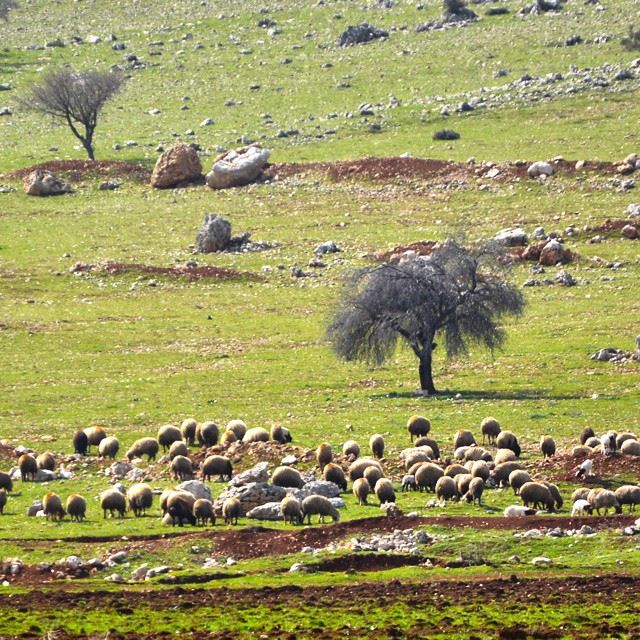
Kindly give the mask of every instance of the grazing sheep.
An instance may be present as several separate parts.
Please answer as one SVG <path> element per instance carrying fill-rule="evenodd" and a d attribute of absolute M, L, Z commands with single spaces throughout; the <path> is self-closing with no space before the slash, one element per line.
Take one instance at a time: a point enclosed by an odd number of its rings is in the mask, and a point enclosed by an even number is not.
<path fill-rule="evenodd" d="M 419 488 L 416 482 L 415 475 L 408 474 L 403 476 L 401 484 L 401 491 L 404 492 L 411 491 L 415 491 Z"/>
<path fill-rule="evenodd" d="M 352 440 L 348 440 L 343 444 L 342 451 L 343 455 L 348 458 L 352 461 L 358 458 L 360 454 L 360 446 L 356 441 Z"/>
<path fill-rule="evenodd" d="M 505 448 L 503 449 L 498 449 L 494 457 L 494 462 L 496 466 L 505 462 L 511 462 L 517 460 L 515 453 L 510 449 Z"/>
<path fill-rule="evenodd" d="M 151 487 L 145 483 L 135 483 L 127 490 L 126 497 L 129 505 L 129 509 L 134 512 L 135 517 L 141 517 L 147 511 L 145 510 L 152 507 L 153 495 Z"/>
<path fill-rule="evenodd" d="M 550 457 L 554 455 L 556 451 L 556 446 L 555 442 L 552 437 L 547 435 L 541 437 L 540 445 L 540 449 L 542 453 L 544 458 Z"/>
<path fill-rule="evenodd" d="M 586 499 L 579 499 L 573 502 L 571 516 L 573 517 L 577 516 L 592 515 L 594 509 Z"/>
<path fill-rule="evenodd" d="M 576 477 L 581 478 L 586 478 L 592 476 L 592 470 L 593 464 L 592 460 L 588 459 L 582 462 L 579 467 L 576 473 Z"/>
<path fill-rule="evenodd" d="M 103 512 L 103 518 L 106 519 L 107 515 L 107 511 L 109 511 L 112 518 L 114 517 L 114 512 L 118 512 L 120 518 L 124 518 L 126 510 L 126 501 L 125 497 L 121 492 L 114 488 L 111 488 L 104 491 L 100 494 L 100 501 Z"/>
<path fill-rule="evenodd" d="M 196 518 L 193 513 L 195 501 L 194 496 L 187 492 L 179 492 L 175 491 L 169 496 L 167 502 L 167 512 L 171 518 L 173 527 L 177 523 L 181 528 L 185 521 L 194 526 L 196 525 Z"/>
<path fill-rule="evenodd" d="M 190 459 L 183 455 L 178 455 L 171 460 L 170 467 L 171 473 L 174 479 L 184 481 L 192 479 L 194 477 L 194 473 L 192 463 Z"/>
<path fill-rule="evenodd" d="M 444 475 L 454 478 L 457 474 L 463 474 L 467 473 L 467 469 L 462 465 L 455 463 L 447 466 L 444 471 Z"/>
<path fill-rule="evenodd" d="M 13 489 L 13 481 L 10 475 L 4 472 L 0 472 L 0 488 L 4 489 L 8 492 L 11 492 Z"/>
<path fill-rule="evenodd" d="M 316 453 L 316 460 L 319 467 L 322 472 L 325 466 L 326 465 L 332 462 L 333 457 L 331 445 L 325 442 L 320 444 L 317 448 Z"/>
<path fill-rule="evenodd" d="M 640 442 L 633 440 L 627 440 L 623 442 L 621 449 L 621 453 L 625 455 L 640 456 Z"/>
<path fill-rule="evenodd" d="M 481 478 L 485 482 L 489 479 L 491 471 L 486 461 L 480 460 L 472 463 L 471 469 L 470 470 L 472 477 L 476 478 L 477 477 Z"/>
<path fill-rule="evenodd" d="M 200 465 L 202 480 L 205 481 L 210 480 L 212 476 L 217 475 L 219 476 L 221 481 L 227 480 L 231 480 L 232 474 L 232 465 L 229 459 L 219 455 L 210 455 Z"/>
<path fill-rule="evenodd" d="M 411 475 L 415 476 L 415 475 L 420 467 L 424 464 L 426 464 L 423 462 L 419 462 L 415 464 L 407 471 L 407 475 Z"/>
<path fill-rule="evenodd" d="M 285 428 L 280 425 L 275 425 L 271 427 L 270 434 L 270 438 L 275 441 L 281 444 L 286 444 L 293 441 L 289 431 Z"/>
<path fill-rule="evenodd" d="M 87 506 L 85 498 L 78 494 L 72 494 L 68 496 L 66 503 L 66 510 L 72 521 L 80 522 L 85 519 Z"/>
<path fill-rule="evenodd" d="M 571 453 L 572 457 L 580 457 L 587 456 L 593 453 L 593 449 L 585 445 L 578 445 L 580 446 L 573 447 Z"/>
<path fill-rule="evenodd" d="M 242 510 L 242 506 L 239 500 L 234 497 L 230 497 L 223 502 L 222 509 L 222 513 L 225 524 L 237 525 Z"/>
<path fill-rule="evenodd" d="M 232 431 L 236 436 L 237 440 L 242 440 L 247 431 L 247 428 L 245 422 L 239 419 L 233 419 L 228 422 L 226 426 L 226 430 Z"/>
<path fill-rule="evenodd" d="M 303 500 L 301 505 L 303 516 L 307 518 L 308 524 L 311 524 L 311 515 L 319 515 L 319 522 L 324 523 L 325 517 L 330 516 L 334 522 L 338 522 L 340 518 L 338 511 L 326 497 L 318 495 L 312 495 L 307 497 Z"/>
<path fill-rule="evenodd" d="M 128 450 L 126 454 L 127 459 L 130 461 L 136 458 L 142 458 L 142 456 L 147 455 L 148 461 L 155 460 L 159 447 L 158 441 L 154 438 L 150 437 L 145 437 L 135 441 Z"/>
<path fill-rule="evenodd" d="M 458 496 L 455 482 L 453 478 L 446 476 L 439 478 L 436 484 L 435 491 L 437 499 L 441 501 L 447 501 L 457 499 Z"/>
<path fill-rule="evenodd" d="M 29 480 L 35 481 L 38 469 L 37 461 L 31 454 L 25 453 L 19 457 L 18 464 L 20 470 L 22 481 L 25 482 Z"/>
<path fill-rule="evenodd" d="M 287 496 L 280 502 L 280 512 L 285 522 L 293 525 L 298 524 L 302 524 L 304 516 L 303 515 L 300 501 L 292 496 Z"/>
<path fill-rule="evenodd" d="M 187 499 L 193 499 L 194 497 L 192 493 L 182 490 L 177 490 L 173 488 L 168 488 L 163 491 L 160 496 L 159 505 L 164 516 L 168 512 L 168 501 L 171 496 L 175 493 L 180 493 L 185 495 Z"/>
<path fill-rule="evenodd" d="M 169 449 L 169 459 L 172 460 L 178 456 L 183 456 L 188 457 L 188 447 L 184 441 L 174 441 L 171 445 Z"/>
<path fill-rule="evenodd" d="M 419 462 L 430 462 L 433 458 L 433 453 L 429 447 L 423 447 L 422 450 L 415 450 L 410 453 L 406 456 L 404 460 L 405 470 L 409 470 L 412 466 Z"/>
<path fill-rule="evenodd" d="M 588 439 L 583 445 L 593 449 L 601 446 L 600 438 L 594 436 L 589 438 Z"/>
<path fill-rule="evenodd" d="M 549 511 L 553 511 L 554 505 L 554 499 L 549 489 L 544 484 L 536 482 L 526 482 L 520 489 L 520 493 L 519 494 L 525 506 L 532 504 L 535 509 L 545 508 Z"/>
<path fill-rule="evenodd" d="M 364 477 L 356 479 L 353 483 L 352 490 L 355 497 L 357 498 L 360 505 L 367 505 L 367 498 L 371 491 L 371 487 L 368 481 Z"/>
<path fill-rule="evenodd" d="M 478 477 L 474 477 L 470 482 L 466 493 L 464 497 L 468 503 L 476 503 L 481 507 L 482 499 L 482 495 L 484 490 L 485 484 L 482 478 Z"/>
<path fill-rule="evenodd" d="M 0 515 L 3 515 L 3 511 L 8 499 L 7 492 L 5 488 L 0 488 Z"/>
<path fill-rule="evenodd" d="M 509 431 L 501 431 L 501 433 L 497 436 L 496 441 L 496 446 L 500 449 L 511 449 L 515 453 L 516 457 L 520 457 L 521 453 L 521 448 L 518 441 L 517 437 L 513 433 Z"/>
<path fill-rule="evenodd" d="M 514 471 L 522 468 L 521 464 L 517 462 L 512 461 L 499 464 L 497 464 L 491 472 L 490 477 L 497 486 L 509 486 L 509 476 Z"/>
<path fill-rule="evenodd" d="M 488 451 L 481 447 L 475 446 L 477 447 L 471 447 L 467 449 L 464 455 L 464 459 L 467 461 L 474 461 L 483 460 L 486 462 L 492 461 L 492 455 Z"/>
<path fill-rule="evenodd" d="M 579 500 L 582 499 L 586 500 L 591 489 L 587 487 L 582 487 L 584 488 L 579 488 L 575 490 L 572 494 L 571 498 L 572 504 Z"/>
<path fill-rule="evenodd" d="M 614 493 L 614 492 L 600 488 L 591 489 L 586 499 L 596 512 L 600 516 L 600 510 L 604 508 L 605 515 L 607 514 L 609 509 L 613 508 L 617 514 L 622 513 L 622 509 Z"/>
<path fill-rule="evenodd" d="M 274 486 L 289 487 L 301 489 L 305 483 L 300 473 L 297 469 L 287 466 L 280 466 L 275 469 L 272 475 L 271 481 Z"/>
<path fill-rule="evenodd" d="M 458 430 L 454 436 L 453 442 L 453 446 L 454 450 L 467 446 L 474 446 L 477 444 L 473 435 L 470 430 Z"/>
<path fill-rule="evenodd" d="M 501 430 L 500 426 L 498 422 L 495 418 L 491 417 L 487 417 L 482 420 L 481 425 L 481 430 L 483 438 L 483 444 L 485 444 L 485 438 L 488 440 L 489 444 L 495 444 L 497 436 L 500 434 Z"/>
<path fill-rule="evenodd" d="M 88 448 L 88 438 L 86 433 L 82 430 L 77 430 L 74 434 L 72 440 L 73 447 L 74 449 L 74 453 L 82 455 L 86 455 Z"/>
<path fill-rule="evenodd" d="M 98 446 L 101 441 L 102 440 L 107 437 L 105 430 L 99 426 L 87 427 L 89 428 L 84 429 L 84 432 L 87 437 L 87 450 L 92 446 Z"/>
<path fill-rule="evenodd" d="M 469 472 L 465 474 L 459 474 L 455 476 L 454 480 L 456 487 L 457 493 L 459 498 L 461 498 L 467 493 L 468 489 L 473 477 Z"/>
<path fill-rule="evenodd" d="M 332 463 L 328 463 L 324 468 L 323 472 L 323 476 L 326 481 L 332 482 L 338 486 L 343 491 L 347 491 L 347 481 L 343 469 L 339 465 Z"/>
<path fill-rule="evenodd" d="M 378 480 L 384 477 L 383 473 L 379 467 L 369 466 L 364 471 L 363 476 L 369 483 L 371 487 L 375 487 Z"/>
<path fill-rule="evenodd" d="M 510 518 L 517 517 L 532 516 L 536 514 L 535 509 L 518 505 L 513 505 L 506 508 L 503 513 L 505 517 Z"/>
<path fill-rule="evenodd" d="M 423 463 L 415 473 L 415 480 L 418 487 L 421 492 L 425 489 L 435 492 L 436 485 L 439 479 L 444 476 L 444 471 L 437 465 L 433 463 Z"/>
<path fill-rule="evenodd" d="M 160 427 L 158 431 L 157 438 L 159 445 L 163 447 L 163 451 L 167 451 L 173 442 L 182 440 L 182 433 L 176 426 L 169 424 Z"/>
<path fill-rule="evenodd" d="M 532 481 L 530 475 L 525 471 L 521 469 L 517 469 L 509 474 L 508 483 L 512 488 L 514 492 L 514 495 L 517 495 L 521 487 L 526 483 Z"/>
<path fill-rule="evenodd" d="M 54 455 L 50 452 L 46 452 L 37 456 L 36 461 L 38 469 L 43 469 L 51 471 L 55 470 L 55 459 Z"/>
<path fill-rule="evenodd" d="M 233 443 L 239 441 L 234 431 L 230 430 L 226 430 L 222 435 L 220 441 L 220 445 L 227 446 Z"/>
<path fill-rule="evenodd" d="M 47 519 L 56 520 L 61 520 L 66 514 L 59 496 L 53 492 L 48 492 L 43 498 L 42 505 L 43 503 L 43 510 Z"/>
<path fill-rule="evenodd" d="M 581 432 L 579 436 L 579 440 L 581 445 L 584 445 L 587 441 L 589 439 L 593 437 L 595 437 L 595 433 L 591 427 L 584 427 Z"/>
<path fill-rule="evenodd" d="M 206 421 L 201 424 L 197 425 L 195 437 L 198 443 L 201 448 L 206 448 L 214 446 L 218 443 L 219 431 L 218 425 L 211 421 Z M 236 440 L 238 439 L 236 435 Z"/>
<path fill-rule="evenodd" d="M 183 441 L 189 446 L 194 446 L 196 437 L 197 423 L 195 419 L 191 418 L 187 418 L 181 423 L 180 430 Z"/>
<path fill-rule="evenodd" d="M 616 443 L 617 436 L 616 432 L 611 431 L 601 436 L 600 440 L 600 444 L 602 449 L 602 453 L 604 456 L 611 455 L 617 450 Z"/>
<path fill-rule="evenodd" d="M 348 472 L 350 479 L 352 482 L 363 476 L 365 469 L 369 466 L 375 466 L 379 468 L 382 473 L 382 468 L 379 462 L 372 458 L 364 457 L 356 459 L 349 467 Z"/>
<path fill-rule="evenodd" d="M 269 439 L 269 432 L 265 429 L 261 427 L 255 427 L 247 430 L 242 439 L 242 443 L 263 442 L 267 442 Z"/>
<path fill-rule="evenodd" d="M 415 447 L 429 447 L 433 453 L 432 458 L 435 459 L 440 459 L 440 451 L 438 443 L 433 439 L 428 437 L 422 436 L 417 439 L 414 444 Z"/>
<path fill-rule="evenodd" d="M 385 442 L 383 436 L 379 434 L 373 434 L 369 440 L 369 446 L 375 458 L 380 459 L 384 456 Z"/>
<path fill-rule="evenodd" d="M 614 494 L 621 507 L 628 503 L 630 512 L 635 511 L 635 506 L 640 504 L 640 486 L 630 485 L 624 485 L 615 490 Z"/>
<path fill-rule="evenodd" d="M 636 434 L 629 432 L 625 432 L 617 435 L 616 442 L 616 446 L 618 450 L 620 450 L 624 442 L 629 440 L 636 441 L 638 440 Z"/>
<path fill-rule="evenodd" d="M 427 436 L 431 428 L 431 423 L 427 418 L 417 415 L 412 415 L 408 420 L 407 425 L 407 429 L 409 433 L 411 442 L 416 437 Z"/>
<path fill-rule="evenodd" d="M 374 491 L 381 505 L 385 503 L 395 503 L 396 499 L 394 490 L 392 484 L 391 480 L 384 478 L 379 478 L 374 487 Z"/>
<path fill-rule="evenodd" d="M 100 457 L 104 458 L 108 458 L 115 459 L 119 449 L 120 445 L 118 438 L 111 436 L 105 438 L 99 443 L 98 448 L 98 452 Z"/>
<path fill-rule="evenodd" d="M 214 527 L 217 519 L 216 518 L 212 502 L 207 499 L 196 499 L 193 505 L 192 513 L 196 520 L 196 523 L 205 526 L 208 520 Z"/>
<path fill-rule="evenodd" d="M 550 483 L 546 481 L 541 481 L 541 485 L 542 484 L 547 487 L 554 501 L 556 509 L 561 509 L 563 505 L 563 499 L 557 486 L 557 485 Z"/>

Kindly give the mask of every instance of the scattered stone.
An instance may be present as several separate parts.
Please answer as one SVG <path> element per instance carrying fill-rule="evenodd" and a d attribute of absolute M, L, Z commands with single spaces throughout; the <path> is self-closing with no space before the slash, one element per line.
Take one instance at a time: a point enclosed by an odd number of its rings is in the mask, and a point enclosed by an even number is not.
<path fill-rule="evenodd" d="M 144 580 L 147 574 L 148 570 L 148 564 L 144 563 L 137 568 L 132 572 L 131 576 L 133 580 Z"/>
<path fill-rule="evenodd" d="M 634 204 L 630 204 L 627 208 L 627 215 L 630 217 L 640 217 L 640 203 L 636 203 Z"/>
<path fill-rule="evenodd" d="M 6 106 L 1 108 L 0 109 L 0 116 L 8 116 L 12 115 L 12 111 L 10 107 Z"/>
<path fill-rule="evenodd" d="M 117 583 L 121 583 L 125 582 L 125 580 L 123 576 L 117 573 L 113 573 L 103 579 L 106 581 Z"/>
<path fill-rule="evenodd" d="M 314 252 L 317 255 L 321 255 L 339 252 L 341 251 L 340 247 L 332 240 L 320 244 L 315 247 Z"/>
<path fill-rule="evenodd" d="M 302 487 L 302 491 L 305 497 L 312 495 L 320 495 L 331 499 L 340 495 L 340 488 L 335 483 L 324 480 L 315 480 L 308 482 Z"/>
<path fill-rule="evenodd" d="M 43 505 L 41 500 L 36 500 L 27 508 L 26 515 L 29 517 L 36 517 L 37 513 L 43 511 Z"/>
<path fill-rule="evenodd" d="M 370 536 L 363 536 L 351 538 L 346 544 L 346 548 L 356 551 L 369 552 L 380 552 L 378 551 L 407 553 L 413 555 L 421 555 L 421 551 L 418 545 L 431 544 L 438 539 L 422 530 L 409 529 L 403 530 L 396 529 L 392 533 L 384 534 L 374 534 Z"/>
<path fill-rule="evenodd" d="M 182 143 L 178 143 L 167 150 L 159 157 L 154 168 L 150 182 L 152 187 L 159 188 L 170 188 L 198 181 L 202 176 L 202 167 L 197 152 L 192 146 Z"/>
<path fill-rule="evenodd" d="M 560 285 L 569 287 L 577 284 L 576 280 L 566 271 L 562 270 L 556 275 L 555 279 L 555 283 Z"/>
<path fill-rule="evenodd" d="M 145 580 L 149 580 L 158 575 L 161 575 L 169 572 L 171 568 L 165 565 L 156 567 L 152 568 L 147 571 L 145 576 Z"/>
<path fill-rule="evenodd" d="M 73 192 L 70 185 L 57 177 L 51 172 L 43 169 L 36 169 L 27 176 L 24 180 L 23 187 L 26 194 L 34 196 L 47 196 L 60 195 Z"/>
<path fill-rule="evenodd" d="M 120 479 L 124 478 L 134 469 L 134 465 L 129 462 L 123 461 L 119 461 L 112 464 L 112 465 L 104 470 L 104 476 L 111 477 L 116 479 Z"/>
<path fill-rule="evenodd" d="M 257 180 L 260 176 L 269 159 L 270 151 L 254 144 L 237 150 L 231 150 L 223 154 L 214 162 L 212 170 L 206 176 L 207 185 L 214 190 L 247 185 Z"/>
<path fill-rule="evenodd" d="M 127 559 L 128 555 L 128 551 L 124 550 L 111 554 L 105 561 L 106 566 L 112 566 L 123 563 Z"/>

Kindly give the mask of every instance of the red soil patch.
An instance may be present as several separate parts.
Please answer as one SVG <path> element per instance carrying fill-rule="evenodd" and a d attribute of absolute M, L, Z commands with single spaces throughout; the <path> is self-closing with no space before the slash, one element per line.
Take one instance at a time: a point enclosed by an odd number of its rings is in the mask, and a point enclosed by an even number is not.
<path fill-rule="evenodd" d="M 640 480 L 640 457 L 625 455 L 618 453 L 608 456 L 604 456 L 597 453 L 590 456 L 574 456 L 569 453 L 561 453 L 531 464 L 529 471 L 545 478 L 585 485 L 585 481 L 575 476 L 579 465 L 588 457 L 593 461 L 592 473 L 593 477 L 587 480 L 587 484 L 601 484 L 612 477 L 622 475 L 632 477 L 636 482 Z"/>
<path fill-rule="evenodd" d="M 439 244 L 437 242 L 429 240 L 419 241 L 406 245 L 399 245 L 388 251 L 379 251 L 373 254 L 373 259 L 380 262 L 397 262 L 405 252 L 411 251 L 420 256 L 429 256 Z"/>
<path fill-rule="evenodd" d="M 424 557 L 401 554 L 367 553 L 357 553 L 328 559 L 316 564 L 312 565 L 313 569 L 317 571 L 334 572 L 347 572 L 358 571 L 362 572 L 381 571 L 407 566 L 416 566 L 424 562 Z"/>
<path fill-rule="evenodd" d="M 640 223 L 635 223 L 627 219 L 618 219 L 614 220 L 608 219 L 602 224 L 594 227 L 587 227 L 584 232 L 591 233 L 610 233 L 615 231 L 619 231 L 626 226 L 634 226 L 640 233 Z"/>
<path fill-rule="evenodd" d="M 141 182 L 148 182 L 152 173 L 149 168 L 141 164 L 122 161 L 106 160 L 101 161 L 63 160 L 55 160 L 37 164 L 8 173 L 8 177 L 17 178 L 24 178 L 37 169 L 42 169 L 57 173 L 64 174 L 70 181 L 79 181 L 87 177 L 122 178 L 126 178 Z"/>

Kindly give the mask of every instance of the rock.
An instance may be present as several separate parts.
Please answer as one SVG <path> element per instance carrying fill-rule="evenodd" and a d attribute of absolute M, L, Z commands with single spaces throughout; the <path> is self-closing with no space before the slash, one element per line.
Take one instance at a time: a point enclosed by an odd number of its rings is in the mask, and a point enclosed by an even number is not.
<path fill-rule="evenodd" d="M 114 462 L 111 466 L 104 470 L 104 475 L 112 478 L 121 479 L 126 477 L 128 473 L 134 469 L 134 465 L 129 462 L 121 461 L 117 462 Z"/>
<path fill-rule="evenodd" d="M 148 564 L 144 563 L 137 568 L 132 572 L 131 576 L 133 580 L 144 580 L 147 574 L 148 568 Z"/>
<path fill-rule="evenodd" d="M 228 245 L 231 239 L 231 223 L 224 218 L 215 214 L 206 214 L 203 222 L 196 237 L 196 248 L 199 253 L 210 253 L 224 250 Z"/>
<path fill-rule="evenodd" d="M 125 581 L 125 580 L 123 576 L 117 573 L 113 573 L 103 579 L 106 581 L 108 581 L 116 583 L 121 583 Z"/>
<path fill-rule="evenodd" d="M 203 499 L 212 500 L 212 496 L 210 488 L 204 483 L 198 480 L 189 480 L 178 485 L 176 489 L 186 491 L 192 494 L 197 499 Z"/>
<path fill-rule="evenodd" d="M 317 255 L 324 255 L 324 254 L 340 252 L 341 251 L 340 247 L 333 241 L 331 240 L 320 244 L 315 247 L 314 252 Z"/>
<path fill-rule="evenodd" d="M 200 123 L 200 126 L 204 127 L 205 126 L 210 126 L 214 125 L 214 120 L 211 118 L 209 117 L 205 119 Z"/>
<path fill-rule="evenodd" d="M 38 469 L 35 479 L 36 482 L 49 482 L 56 479 L 56 475 L 54 471 L 52 471 L 45 469 Z"/>
<path fill-rule="evenodd" d="M 146 476 L 146 472 L 142 469 L 137 467 L 135 467 L 126 474 L 125 479 L 132 482 L 139 482 L 143 481 Z"/>
<path fill-rule="evenodd" d="M 532 178 L 536 178 L 542 176 L 551 176 L 555 173 L 553 167 L 550 163 L 541 161 L 537 161 L 529 166 L 527 172 L 528 176 Z"/>
<path fill-rule="evenodd" d="M 55 176 L 52 172 L 41 169 L 37 169 L 24 178 L 23 187 L 26 194 L 36 196 L 47 196 L 60 195 L 73 192 L 71 187 L 65 182 Z"/>
<path fill-rule="evenodd" d="M 499 232 L 494 236 L 494 240 L 509 247 L 524 246 L 528 245 L 528 239 L 524 230 L 520 228 L 510 229 L 505 229 Z"/>
<path fill-rule="evenodd" d="M 158 575 L 164 574 L 170 572 L 170 567 L 165 565 L 155 567 L 148 570 L 145 576 L 145 580 L 148 580 Z"/>
<path fill-rule="evenodd" d="M 538 538 L 542 537 L 542 532 L 538 529 L 531 529 L 523 533 L 521 537 L 526 538 Z"/>
<path fill-rule="evenodd" d="M 242 186 L 252 183 L 260 176 L 269 159 L 270 151 L 262 148 L 257 145 L 252 145 L 236 150 L 228 151 L 217 159 L 214 163 L 211 171 L 206 176 L 207 185 L 213 189 L 221 189 Z"/>
<path fill-rule="evenodd" d="M 622 236 L 628 239 L 637 239 L 639 235 L 637 226 L 631 225 L 625 225 L 621 231 Z"/>
<path fill-rule="evenodd" d="M 640 217 L 640 203 L 635 203 L 637 204 L 630 204 L 627 208 L 627 215 L 630 217 Z"/>
<path fill-rule="evenodd" d="M 115 553 L 108 557 L 105 562 L 108 566 L 111 566 L 122 563 L 126 560 L 128 556 L 128 551 L 124 550 Z"/>
<path fill-rule="evenodd" d="M 284 466 L 291 466 L 295 465 L 297 461 L 297 457 L 294 455 L 289 455 L 284 457 L 281 461 L 281 465 Z"/>
<path fill-rule="evenodd" d="M 637 154 L 635 153 L 631 153 L 633 154 L 629 154 L 623 161 L 625 165 L 626 164 L 634 167 L 637 168 L 639 159 Z"/>
<path fill-rule="evenodd" d="M 63 564 L 69 569 L 74 570 L 78 569 L 83 563 L 81 559 L 76 555 L 71 555 L 63 560 Z"/>
<path fill-rule="evenodd" d="M 36 500 L 27 508 L 26 515 L 29 517 L 36 517 L 37 513 L 43 510 L 43 505 L 41 500 Z"/>
<path fill-rule="evenodd" d="M 606 362 L 616 359 L 621 356 L 626 355 L 623 351 L 613 348 L 604 348 L 599 350 L 591 356 L 591 360 L 595 361 Z"/>
<path fill-rule="evenodd" d="M 367 23 L 363 23 L 354 26 L 350 26 L 343 32 L 338 40 L 338 45 L 343 47 L 366 43 L 376 39 L 385 38 L 389 36 L 388 32 L 372 26 Z"/>
<path fill-rule="evenodd" d="M 255 507 L 249 511 L 246 515 L 247 518 L 262 520 L 268 520 L 273 521 L 282 520 L 282 516 L 280 512 L 280 502 L 270 502 Z"/>
<path fill-rule="evenodd" d="M 533 558 L 532 563 L 535 566 L 550 566 L 552 563 L 551 559 L 547 557 L 542 556 L 538 556 L 538 557 Z"/>
<path fill-rule="evenodd" d="M 262 505 L 269 503 L 279 502 L 288 494 L 284 488 L 270 485 L 265 482 L 245 484 L 241 486 L 230 486 L 222 492 L 218 499 L 214 500 L 214 507 L 217 513 L 221 512 L 222 505 L 225 499 L 231 497 L 235 497 L 241 502 L 243 514 L 249 512 L 256 507 Z"/>
<path fill-rule="evenodd" d="M 329 498 L 330 503 L 337 509 L 341 509 L 346 507 L 346 504 L 344 500 L 340 497 Z M 388 503 L 386 504 L 390 504 L 392 503 Z"/>
<path fill-rule="evenodd" d="M 580 160 L 576 162 L 575 166 L 575 170 L 578 171 L 579 171 L 585 168 L 586 163 L 584 160 Z"/>
<path fill-rule="evenodd" d="M 301 563 L 295 563 L 289 568 L 289 573 L 305 573 L 309 571 L 308 567 Z"/>
<path fill-rule="evenodd" d="M 324 480 L 314 480 L 307 483 L 301 489 L 305 496 L 316 495 L 320 495 L 329 498 L 339 497 L 340 489 L 335 483 Z"/>
<path fill-rule="evenodd" d="M 179 143 L 174 145 L 164 152 L 158 159 L 153 171 L 150 183 L 154 188 L 169 188 L 178 186 L 182 184 L 195 182 L 202 178 L 202 167 L 196 150 L 189 145 L 183 143 Z"/>
<path fill-rule="evenodd" d="M 555 279 L 555 283 L 560 285 L 569 287 L 577 284 L 576 280 L 566 271 L 562 270 L 557 274 Z"/>
<path fill-rule="evenodd" d="M 564 263 L 569 262 L 570 254 L 558 240 L 550 239 L 544 246 L 540 254 L 539 263 L 544 266 L 553 266 L 559 263 Z"/>
<path fill-rule="evenodd" d="M 110 190 L 116 190 L 121 187 L 121 183 L 113 181 L 105 181 L 99 184 L 99 190 L 103 191 Z"/>
<path fill-rule="evenodd" d="M 248 484 L 257 483 L 265 483 L 268 481 L 270 473 L 268 472 L 269 462 L 259 462 L 253 467 L 233 477 L 229 483 L 229 486 L 233 487 L 237 487 Z"/>

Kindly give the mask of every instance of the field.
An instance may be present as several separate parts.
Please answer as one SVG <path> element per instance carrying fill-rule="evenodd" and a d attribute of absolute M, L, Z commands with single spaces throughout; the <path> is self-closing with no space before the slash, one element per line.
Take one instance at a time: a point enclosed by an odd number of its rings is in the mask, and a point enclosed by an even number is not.
<path fill-rule="evenodd" d="M 640 536 L 631 534 L 639 513 L 571 517 L 571 492 L 584 484 L 574 476 L 581 459 L 570 455 L 582 429 L 640 433 L 640 361 L 594 362 L 590 355 L 606 346 L 634 352 L 640 314 L 640 241 L 622 237 L 629 206 L 639 201 L 636 173 L 620 176 L 618 166 L 629 154 L 640 153 L 640 54 L 621 45 L 639 8 L 636 0 L 610 0 L 603 6 L 568 0 L 560 11 L 520 16 L 524 0 L 469 5 L 481 18 L 466 26 L 418 32 L 416 27 L 441 16 L 440 2 L 248 2 L 99 0 L 21 1 L 0 30 L 0 114 L 0 193 L 0 471 L 16 466 L 17 447 L 54 452 L 71 477 L 44 483 L 15 481 L 0 522 L 0 638 L 9 638 L 417 638 L 639 638 Z M 119 459 L 135 440 L 190 417 L 223 425 L 239 417 L 250 427 L 286 426 L 294 438 L 292 444 L 260 443 L 214 449 L 231 457 L 236 473 L 266 459 L 273 469 L 289 454 L 303 471 L 317 470 L 312 452 L 324 440 L 337 452 L 351 438 L 364 448 L 374 432 L 386 439 L 383 468 L 393 480 L 402 517 L 386 517 L 376 503 L 361 507 L 348 488 L 339 523 L 298 526 L 241 518 L 239 526 L 173 527 L 163 524 L 157 497 L 145 518 L 103 519 L 97 494 L 109 487 L 111 460 L 73 456 L 72 433 L 97 424 L 120 440 Z M 394 248 L 456 236 L 470 245 L 509 227 L 557 232 L 574 256 L 572 263 L 538 272 L 533 262 L 516 261 L 509 278 L 523 291 L 527 304 L 523 316 L 507 319 L 507 344 L 493 354 L 478 347 L 452 361 L 435 349 L 435 397 L 418 394 L 418 362 L 404 345 L 382 366 L 337 360 L 324 336 L 346 275 Z M 533 477 L 558 484 L 565 503 L 555 513 L 504 519 L 503 508 L 521 502 L 510 488 L 485 490 L 482 507 L 461 502 L 437 503 L 431 493 L 401 492 L 401 451 L 410 446 L 406 420 L 415 413 L 429 417 L 444 458 L 452 458 L 455 431 L 469 428 L 480 442 L 480 421 L 491 415 L 520 438 L 523 466 Z M 67 64 L 79 70 L 121 68 L 127 80 L 100 117 L 96 135 L 96 164 L 85 163 L 85 153 L 65 126 L 24 108 L 19 99 L 47 71 Z M 154 191 L 148 180 L 160 151 L 178 141 L 197 143 L 205 172 L 221 151 L 256 142 L 272 151 L 265 180 L 240 188 L 214 191 L 202 185 Z M 256 252 L 195 253 L 195 235 L 207 213 L 218 213 L 268 247 Z M 587 486 L 611 489 L 640 482 L 640 457 L 593 453 L 594 473 Z M 27 517 L 27 508 L 47 492 L 84 494 L 89 504 L 85 522 Z M 22 189 L 22 178 L 42 162 L 69 181 L 75 191 L 56 198 L 29 197 Z M 414 552 L 354 548 L 353 540 L 404 530 L 428 534 Z M 346 27 L 364 22 L 386 30 L 389 37 L 349 47 L 336 45 Z M 161 451 L 157 461 L 139 464 L 155 492 L 174 485 Z M 530 162 L 555 159 L 556 174 L 544 181 L 527 177 Z M 559 454 L 544 461 L 538 446 L 541 435 L 553 436 Z M 331 239 L 341 251 L 315 259 L 314 248 Z M 549 285 L 563 269 L 574 277 L 576 286 Z M 141 566 L 163 569 L 145 580 L 132 575 Z M 459 132 L 458 140 L 433 140 L 442 128 Z M 113 191 L 98 188 L 107 179 L 120 185 Z M 210 482 L 215 498 L 227 485 Z"/>

